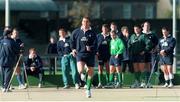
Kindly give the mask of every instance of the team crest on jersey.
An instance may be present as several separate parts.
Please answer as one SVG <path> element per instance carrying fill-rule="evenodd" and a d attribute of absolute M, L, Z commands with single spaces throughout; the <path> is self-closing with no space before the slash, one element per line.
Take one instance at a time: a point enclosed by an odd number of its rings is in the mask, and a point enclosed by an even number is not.
<path fill-rule="evenodd" d="M 65 42 L 64 47 L 69 47 L 69 45 L 70 44 L 66 43 Z"/>
<path fill-rule="evenodd" d="M 90 34 L 87 36 L 92 37 L 92 35 Z"/>
<path fill-rule="evenodd" d="M 161 39 L 160 41 L 162 44 L 165 40 L 166 39 Z"/>
<path fill-rule="evenodd" d="M 168 43 L 167 42 L 163 42 L 162 45 L 163 46 L 167 47 L 168 45 Z"/>
<path fill-rule="evenodd" d="M 81 41 L 88 41 L 87 37 L 83 37 L 82 36 Z"/>
<path fill-rule="evenodd" d="M 7 43 L 3 43 L 3 45 L 7 45 Z"/>
<path fill-rule="evenodd" d="M 163 39 L 161 40 L 160 41 L 161 45 L 165 47 L 169 46 L 168 45 L 168 40 Z"/>
<path fill-rule="evenodd" d="M 102 43 L 103 45 L 107 45 L 107 41 L 103 41 Z"/>

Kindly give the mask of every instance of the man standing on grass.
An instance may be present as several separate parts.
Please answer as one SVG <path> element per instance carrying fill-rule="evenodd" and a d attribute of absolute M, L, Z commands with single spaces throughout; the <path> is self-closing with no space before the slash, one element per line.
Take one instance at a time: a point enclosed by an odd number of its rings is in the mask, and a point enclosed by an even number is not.
<path fill-rule="evenodd" d="M 131 88 L 138 88 L 142 86 L 142 85 L 145 81 L 145 53 L 150 51 L 151 49 L 151 45 L 150 41 L 147 37 L 146 35 L 141 32 L 141 26 L 139 25 L 135 25 L 134 28 L 134 34 L 132 34 L 128 42 L 128 46 L 130 53 L 130 57 L 131 55 L 134 71 L 135 81 L 133 85 L 132 84 Z"/>
<path fill-rule="evenodd" d="M 75 89 L 79 89 L 80 88 L 79 86 L 78 71 L 77 73 L 76 58 L 72 55 L 71 51 L 72 52 L 71 48 L 70 47 L 70 39 L 69 37 L 65 37 L 67 36 L 67 31 L 66 33 L 65 29 L 61 28 L 59 30 L 59 41 L 57 43 L 57 48 L 58 54 L 61 58 L 61 62 L 62 74 L 64 86 L 63 89 L 67 89 L 70 88 L 70 76 L 69 78 L 70 74 L 70 71 L 71 69 L 73 82 L 75 86 Z"/>
<path fill-rule="evenodd" d="M 121 76 L 122 78 L 121 71 L 122 73 L 121 66 L 121 62 L 123 57 L 123 53 L 125 48 L 123 42 L 118 36 L 116 32 L 117 31 L 111 31 L 110 34 L 112 39 L 110 43 L 110 51 L 111 55 L 110 60 L 110 79 L 109 77 L 110 83 L 113 83 L 114 78 L 114 74 L 116 71 L 117 75 L 117 80 L 118 78 L 117 82 L 115 79 L 116 84 L 115 82 L 115 88 L 119 88 L 122 87 L 122 80 Z"/>
<path fill-rule="evenodd" d="M 109 33 L 109 29 L 107 24 L 103 24 L 102 27 L 102 31 L 101 33 L 97 35 L 98 46 L 97 49 L 98 65 L 98 79 L 99 83 L 98 84 L 98 88 L 102 88 L 102 84 L 103 72 L 103 68 L 105 65 L 106 71 L 105 70 L 106 83 L 110 82 L 109 81 L 109 67 L 110 51 L 110 44 L 111 38 Z"/>
<path fill-rule="evenodd" d="M 165 27 L 162 28 L 162 33 L 163 37 L 159 40 L 158 49 L 159 47 L 160 60 L 161 70 L 163 71 L 164 75 L 165 83 L 163 87 L 167 87 L 169 88 L 173 87 L 173 82 L 171 81 L 175 78 L 174 77 L 172 70 L 173 60 L 174 54 L 173 56 L 175 45 L 176 47 L 176 39 L 169 33 L 169 29 Z"/>
<path fill-rule="evenodd" d="M 1 75 L 2 81 L 2 92 L 6 92 L 10 91 L 9 88 L 10 84 L 10 80 L 13 72 L 13 68 L 16 63 L 16 59 L 18 54 L 19 54 L 20 49 L 18 45 L 11 37 L 12 31 L 8 29 L 4 31 L 3 36 L 4 36 L 3 39 L 2 38 L 0 45 L 1 43 L 0 48 L 0 66 L 1 72 L 0 70 L 2 77 Z"/>
<path fill-rule="evenodd" d="M 90 88 L 91 88 L 93 74 L 93 70 L 95 63 L 95 58 L 97 46 L 97 41 L 96 34 L 92 29 L 90 26 L 90 21 L 89 17 L 83 17 L 82 22 L 82 23 L 81 27 L 74 30 L 71 37 L 71 43 L 73 56 L 76 56 L 77 60 L 77 65 L 79 74 L 82 76 L 85 65 L 87 66 L 87 73 L 88 75 L 86 83 L 87 86 L 86 95 L 89 99 L 91 96 L 91 92 Z"/>

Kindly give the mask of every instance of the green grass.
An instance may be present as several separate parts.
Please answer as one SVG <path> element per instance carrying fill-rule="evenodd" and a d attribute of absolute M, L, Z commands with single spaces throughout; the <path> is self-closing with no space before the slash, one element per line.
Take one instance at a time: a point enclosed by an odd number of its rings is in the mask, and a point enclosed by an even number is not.
<path fill-rule="evenodd" d="M 45 71 L 45 74 L 43 80 L 44 85 L 48 87 L 49 86 L 63 86 L 62 75 L 61 71 L 59 71 L 55 74 L 57 75 L 49 75 L 48 71 Z M 124 76 L 124 82 L 123 80 L 124 85 L 131 85 L 133 83 L 134 79 L 134 75 L 130 73 L 125 73 Z M 38 78 L 36 78 L 32 76 L 28 76 L 29 84 L 32 86 L 37 86 L 38 84 Z M 180 70 L 177 70 L 177 73 L 175 75 L 174 84 L 180 84 Z M 98 78 L 97 71 L 96 69 L 94 75 L 93 80 L 93 84 L 96 85 L 98 84 Z M 157 75 L 153 74 L 151 81 L 151 83 L 156 85 L 158 82 Z M 12 81 L 12 85 L 17 86 L 18 84 L 18 83 L 15 76 Z M 72 80 L 72 78 L 70 78 L 70 84 L 73 85 Z M 102 79 L 105 79 L 105 75 L 104 75 Z M 105 82 L 105 80 L 102 81 Z M 103 84 L 105 84 L 104 82 Z"/>

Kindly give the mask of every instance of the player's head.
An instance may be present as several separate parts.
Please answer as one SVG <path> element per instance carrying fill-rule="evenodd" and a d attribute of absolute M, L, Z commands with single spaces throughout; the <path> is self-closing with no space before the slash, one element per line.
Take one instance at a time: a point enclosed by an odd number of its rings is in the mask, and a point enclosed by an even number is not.
<path fill-rule="evenodd" d="M 67 33 L 66 32 L 64 28 L 60 28 L 59 31 L 59 36 L 63 38 L 65 38 Z"/>
<path fill-rule="evenodd" d="M 169 29 L 166 27 L 162 27 L 162 30 L 161 28 L 163 36 L 166 37 L 169 35 Z"/>
<path fill-rule="evenodd" d="M 29 54 L 33 59 L 37 54 L 36 49 L 34 48 L 30 48 L 29 50 Z"/>
<path fill-rule="evenodd" d="M 112 30 L 114 31 L 110 31 L 111 38 L 114 39 L 117 37 L 116 31 Z"/>
<path fill-rule="evenodd" d="M 90 27 L 90 18 L 86 16 L 85 15 L 82 19 L 82 22 L 81 23 L 83 28 L 86 29 Z"/>
<path fill-rule="evenodd" d="M 137 34 L 141 34 L 141 26 L 139 25 L 134 25 L 134 33 Z"/>
<path fill-rule="evenodd" d="M 142 26 L 143 30 L 145 31 L 149 31 L 150 29 L 150 23 L 147 21 L 143 23 Z"/>
<path fill-rule="evenodd" d="M 117 24 L 115 22 L 111 22 L 110 27 L 111 30 L 117 30 Z"/>
<path fill-rule="evenodd" d="M 12 37 L 13 38 L 17 38 L 19 36 L 19 32 L 17 28 L 14 28 L 12 32 L 11 38 Z"/>
<path fill-rule="evenodd" d="M 10 29 L 5 29 L 3 33 L 3 37 L 4 36 L 10 37 L 12 34 L 12 30 Z"/>
<path fill-rule="evenodd" d="M 128 35 L 129 34 L 128 27 L 127 26 L 123 26 L 122 28 L 121 26 L 121 31 L 124 36 Z"/>
<path fill-rule="evenodd" d="M 108 24 L 103 24 L 102 26 L 102 30 L 103 34 L 107 34 L 109 30 L 109 28 Z"/>

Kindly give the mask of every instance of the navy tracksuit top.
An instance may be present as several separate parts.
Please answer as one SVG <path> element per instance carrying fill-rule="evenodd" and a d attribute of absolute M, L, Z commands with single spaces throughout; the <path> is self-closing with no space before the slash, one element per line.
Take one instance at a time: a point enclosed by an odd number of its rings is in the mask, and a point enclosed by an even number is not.
<path fill-rule="evenodd" d="M 55 43 L 49 43 L 48 46 L 47 50 L 47 54 L 57 54 L 57 44 Z"/>
<path fill-rule="evenodd" d="M 20 53 L 23 53 L 24 51 L 24 47 L 19 46 L 24 43 L 22 41 L 22 40 L 18 38 L 19 39 L 14 39 L 14 40 L 18 45 L 20 48 Z"/>
<path fill-rule="evenodd" d="M 130 54 L 129 56 L 128 42 L 130 37 L 130 35 L 127 37 L 125 37 L 122 33 L 121 37 L 121 41 L 122 40 L 125 47 L 125 49 L 123 53 L 123 61 L 131 60 L 129 58 Z"/>
<path fill-rule="evenodd" d="M 168 36 L 165 40 L 163 36 L 159 41 L 159 45 L 158 43 L 159 50 L 165 50 L 165 53 L 168 55 L 173 55 L 174 50 L 176 43 L 176 39 L 174 38 L 170 35 L 168 35 Z"/>
<path fill-rule="evenodd" d="M 15 65 L 17 56 L 19 54 L 20 48 L 18 45 L 12 38 L 5 36 L 0 42 L 1 45 L 0 48 L 1 46 L 0 51 L 0 65 L 6 67 L 13 67 Z"/>
<path fill-rule="evenodd" d="M 151 34 L 146 34 L 146 35 L 148 38 L 148 40 L 149 38 L 152 44 L 152 49 L 154 49 L 158 44 L 158 37 L 153 33 L 149 33 Z"/>
<path fill-rule="evenodd" d="M 30 69 L 30 67 L 34 67 L 38 69 L 38 70 L 42 70 L 43 64 L 41 59 L 40 56 L 37 55 L 35 58 L 31 59 L 28 57 L 25 61 L 25 63 L 26 69 Z"/>
<path fill-rule="evenodd" d="M 105 37 L 101 34 L 98 34 L 97 36 L 97 40 L 98 44 L 97 51 L 100 55 L 109 56 L 110 56 L 110 43 L 111 39 L 110 35 L 109 35 Z"/>
<path fill-rule="evenodd" d="M 72 49 L 76 49 L 78 57 L 79 56 L 84 56 L 95 55 L 97 50 L 97 39 L 96 34 L 93 30 L 89 30 L 84 33 L 84 31 L 80 28 L 75 29 L 72 33 L 71 40 L 71 47 Z M 86 46 L 89 46 L 91 50 L 92 51 L 87 51 Z"/>
<path fill-rule="evenodd" d="M 62 57 L 63 55 L 70 54 L 72 51 L 70 45 L 70 39 L 68 36 L 66 39 L 65 37 L 65 42 L 62 40 L 61 40 L 57 42 L 57 49 L 58 55 Z"/>

